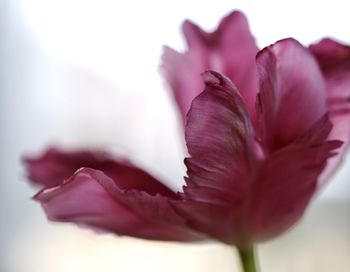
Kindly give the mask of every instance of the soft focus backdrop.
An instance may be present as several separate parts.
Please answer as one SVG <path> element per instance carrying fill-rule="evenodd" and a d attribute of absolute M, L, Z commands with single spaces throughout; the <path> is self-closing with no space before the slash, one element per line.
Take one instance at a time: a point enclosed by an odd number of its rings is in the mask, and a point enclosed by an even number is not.
<path fill-rule="evenodd" d="M 180 124 L 173 102 L 158 71 L 162 45 L 167 44 L 179 50 L 184 47 L 179 29 L 183 19 L 190 18 L 209 30 L 213 28 L 222 16 L 234 9 L 241 9 L 248 17 L 252 31 L 260 47 L 270 44 L 279 39 L 291 36 L 307 44 L 328 35 L 350 44 L 349 20 L 347 1 L 301 1 L 223 0 L 211 1 L 179 0 L 175 1 L 51 0 L 0 0 L 0 119 L 1 125 L 0 152 L 0 272 L 62 272 L 169 271 L 239 271 L 235 254 L 231 248 L 212 242 L 190 245 L 144 241 L 111 235 L 98 235 L 71 225 L 48 223 L 39 205 L 29 199 L 37 191 L 26 183 L 20 160 L 22 154 L 36 154 L 49 144 L 65 147 L 98 147 L 130 157 L 139 165 L 148 169 L 155 175 L 162 177 L 173 189 L 181 189 L 185 172 L 182 162 L 184 154 Z M 284 236 L 259 247 L 260 264 L 264 272 L 311 272 L 350 271 L 350 159 L 326 188 L 311 206 L 300 224 Z"/>

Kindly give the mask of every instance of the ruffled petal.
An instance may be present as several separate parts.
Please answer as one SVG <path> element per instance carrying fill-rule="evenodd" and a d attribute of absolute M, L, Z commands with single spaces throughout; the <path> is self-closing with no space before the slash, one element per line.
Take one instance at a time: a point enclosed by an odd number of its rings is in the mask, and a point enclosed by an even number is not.
<path fill-rule="evenodd" d="M 187 174 L 193 185 L 208 187 L 229 193 L 236 186 L 243 186 L 244 181 L 237 184 L 231 181 L 239 176 L 243 178 L 249 170 L 249 166 L 254 163 L 254 138 L 252 126 L 249 114 L 242 98 L 229 80 L 217 72 L 211 71 L 207 71 L 203 75 L 206 86 L 206 89 L 193 101 L 191 109 L 188 114 L 185 135 L 188 151 L 191 157 L 186 159 L 186 164 L 188 168 Z M 223 199 L 217 199 L 220 203 Z"/>
<path fill-rule="evenodd" d="M 111 161 L 110 156 L 104 152 L 92 152 L 85 150 L 79 150 L 68 152 L 52 147 L 50 147 L 38 156 L 25 156 L 23 159 L 27 172 L 27 176 L 30 181 L 36 184 L 39 184 L 48 187 L 56 186 L 60 184 L 77 170 L 82 167 L 87 167 L 100 168 L 97 166 L 108 165 Z"/>
<path fill-rule="evenodd" d="M 34 198 L 41 203 L 49 219 L 53 221 L 64 222 L 73 222 L 79 225 L 90 227 L 100 230 L 112 232 L 119 235 L 127 235 L 142 238 L 156 240 L 163 240 L 184 241 L 195 240 L 204 237 L 190 229 L 186 225 L 186 220 L 177 214 L 169 204 L 168 201 L 176 198 L 169 198 L 158 194 L 153 196 L 145 192 L 134 190 L 123 190 L 116 185 L 120 182 L 113 180 L 100 171 L 89 168 L 82 168 L 62 184 L 56 187 L 45 189 L 38 193 Z"/>
<path fill-rule="evenodd" d="M 327 141 L 332 125 L 327 114 L 323 116 L 313 124 L 302 136 L 298 137 L 291 143 L 267 156 L 261 156 L 260 151 L 254 137 L 251 121 L 243 100 L 229 80 L 215 72 L 209 71 L 204 74 L 206 87 L 205 91 L 195 98 L 188 114 L 188 120 L 186 128 L 186 140 L 190 157 L 185 160 L 188 169 L 185 187 L 180 200 L 171 201 L 178 212 L 188 219 L 188 225 L 217 239 L 229 244 L 234 244 L 242 248 L 250 246 L 252 243 L 275 237 L 289 228 L 300 219 L 317 188 L 318 179 L 325 167 L 329 158 L 335 155 L 335 150 L 341 145 L 341 141 Z"/>
<path fill-rule="evenodd" d="M 73 175 L 75 171 L 82 167 L 88 167 L 100 170 L 115 181 L 117 186 L 122 189 L 135 189 L 144 191 L 151 195 L 161 194 L 167 196 L 172 197 L 176 194 L 146 172 L 136 167 L 126 160 L 117 160 L 105 152 L 97 151 L 94 152 L 85 150 L 73 151 L 68 152 L 54 148 L 50 148 L 40 156 L 36 158 L 28 157 L 24 159 L 28 174 L 28 178 L 34 183 L 42 185 L 46 187 L 51 187 L 60 185 L 63 181 Z"/>
<path fill-rule="evenodd" d="M 255 115 L 255 102 L 257 91 L 257 77 L 255 61 L 255 56 L 258 51 L 255 41 L 250 32 L 246 17 L 240 11 L 235 11 L 223 18 L 218 27 L 214 32 L 205 32 L 197 25 L 189 21 L 185 21 L 183 25 L 183 30 L 188 46 L 188 51 L 182 55 L 166 49 L 163 56 L 163 65 L 165 72 L 165 76 L 169 83 L 175 95 L 178 105 L 185 120 L 186 114 L 190 107 L 192 100 L 203 90 L 203 86 L 200 74 L 207 69 L 213 69 L 226 75 L 231 79 L 238 88 L 246 102 L 251 115 Z"/>
<path fill-rule="evenodd" d="M 317 189 L 319 177 L 326 166 L 328 159 L 336 155 L 336 150 L 342 145 L 342 141 L 326 141 L 332 127 L 327 114 L 317 122 L 313 126 L 304 136 L 288 146 L 279 150 L 266 159 L 259 168 L 258 174 L 258 178 L 255 182 L 251 206 L 251 217 L 250 230 L 253 236 L 252 241 L 260 241 L 270 239 L 279 235 L 295 224 L 302 216 L 310 201 Z"/>
<path fill-rule="evenodd" d="M 318 65 L 314 58 L 309 51 L 295 40 L 291 39 L 285 39 L 260 51 L 257 57 L 257 61 L 260 84 L 260 92 L 258 96 L 257 107 L 257 111 L 259 122 L 259 135 L 263 144 L 265 151 L 270 152 L 274 151 L 290 143 L 307 132 L 309 128 L 327 112 L 325 83 Z"/>
<path fill-rule="evenodd" d="M 230 243 L 238 244 L 240 239 L 245 239 L 242 235 L 242 214 L 249 196 L 249 180 L 255 166 L 255 155 L 253 130 L 248 111 L 242 98 L 229 80 L 216 72 L 208 71 L 203 75 L 206 86 L 205 91 L 195 98 L 187 117 L 186 136 L 188 151 L 191 157 L 186 159 L 187 171 L 188 176 L 182 197 L 184 201 L 178 201 L 175 205 L 188 219 L 191 226 L 201 231 L 206 232 L 220 240 Z M 219 217 L 223 220 L 215 220 Z"/>
<path fill-rule="evenodd" d="M 327 96 L 328 102 L 327 104 L 330 115 L 331 122 L 333 123 L 333 129 L 330 135 L 330 139 L 337 139 L 343 141 L 344 144 L 339 151 L 339 155 L 331 159 L 330 163 L 325 171 L 321 180 L 322 185 L 336 169 L 340 162 L 343 160 L 345 152 L 348 148 L 350 136 L 350 47 L 339 43 L 330 39 L 322 39 L 319 43 L 311 45 L 309 48 L 316 58 L 320 66 L 326 81 Z"/>

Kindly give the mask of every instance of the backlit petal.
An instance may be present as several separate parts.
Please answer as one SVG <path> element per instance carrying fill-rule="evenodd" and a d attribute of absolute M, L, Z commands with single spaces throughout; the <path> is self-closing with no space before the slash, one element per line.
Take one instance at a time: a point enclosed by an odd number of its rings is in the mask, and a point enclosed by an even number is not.
<path fill-rule="evenodd" d="M 306 132 L 284 147 L 267 156 L 261 157 L 255 141 L 248 112 L 243 101 L 229 80 L 215 72 L 209 71 L 204 74 L 205 83 L 207 87 L 203 93 L 196 97 L 188 114 L 188 122 L 186 128 L 186 140 L 190 157 L 185 160 L 188 169 L 185 188 L 181 196 L 182 200 L 176 200 L 172 202 L 177 211 L 187 218 L 189 226 L 201 232 L 205 232 L 226 243 L 246 247 L 257 241 L 273 238 L 288 229 L 300 219 L 317 188 L 318 179 L 325 167 L 329 158 L 335 155 L 335 150 L 341 145 L 341 141 L 327 141 L 332 125 L 327 114 L 323 116 L 313 124 Z"/>
<path fill-rule="evenodd" d="M 251 209 L 252 216 L 250 225 L 251 227 L 250 232 L 254 235 L 253 240 L 258 241 L 269 239 L 274 237 L 282 233 L 293 225 L 300 219 L 317 189 L 319 176 L 326 166 L 328 159 L 336 154 L 335 150 L 343 144 L 339 141 L 325 141 L 333 127 L 326 114 L 311 128 L 307 134 L 288 146 L 276 152 L 266 159 L 261 165 L 258 172 L 258 178 L 254 185 Z"/>
<path fill-rule="evenodd" d="M 216 30 L 212 32 L 207 32 L 203 30 L 197 25 L 189 21 L 185 21 L 183 25 L 183 30 L 188 46 L 188 51 L 183 54 L 177 53 L 166 48 L 164 52 L 162 66 L 165 71 L 165 76 L 171 87 L 184 119 L 193 99 L 203 90 L 203 86 L 200 74 L 207 69 L 212 69 L 227 75 L 234 83 L 238 88 L 246 102 L 251 115 L 255 116 L 255 102 L 257 91 L 257 78 L 255 60 L 255 56 L 258 51 L 255 41 L 250 32 L 246 17 L 240 11 L 234 11 L 222 19 Z"/>
<path fill-rule="evenodd" d="M 69 152 L 50 147 L 44 154 L 36 158 L 30 158 L 28 157 L 24 159 L 27 169 L 29 178 L 32 182 L 43 185 L 46 187 L 50 187 L 59 185 L 81 167 L 88 167 L 100 170 L 115 181 L 117 186 L 122 189 L 135 189 L 147 192 L 152 195 L 160 194 L 172 197 L 176 194 L 146 172 L 138 168 L 126 160 L 119 160 L 115 159 L 110 155 L 105 152 L 98 151 L 78 150 Z"/>
<path fill-rule="evenodd" d="M 257 57 L 257 61 L 260 84 L 260 92 L 258 96 L 257 111 L 259 122 L 259 135 L 266 151 L 271 152 L 290 143 L 307 132 L 309 128 L 327 112 L 325 83 L 317 62 L 307 49 L 293 39 L 285 39 L 260 51 Z"/>
<path fill-rule="evenodd" d="M 186 221 L 175 212 L 168 203 L 169 198 L 159 195 L 152 196 L 144 192 L 133 190 L 122 190 L 117 186 L 118 182 L 114 181 L 110 178 L 100 171 L 88 168 L 82 168 L 76 172 L 73 176 L 60 185 L 49 189 L 44 189 L 35 196 L 35 199 L 41 203 L 49 219 L 53 221 L 64 222 L 73 222 L 79 225 L 91 227 L 99 230 L 112 232 L 121 235 L 126 235 L 148 239 L 181 241 L 194 240 L 198 239 L 200 235 L 186 227 Z"/>
<path fill-rule="evenodd" d="M 175 205 L 189 220 L 191 226 L 196 228 L 228 243 L 241 243 L 237 240 L 243 239 L 241 230 L 242 217 L 249 194 L 249 179 L 254 169 L 254 150 L 253 133 L 248 111 L 242 98 L 230 81 L 218 73 L 209 70 L 203 75 L 206 86 L 205 91 L 196 97 L 188 114 L 186 129 L 186 141 L 190 158 L 186 159 L 187 171 L 188 176 L 183 195 L 184 200 Z M 222 218 L 218 222 L 215 218 Z"/>
<path fill-rule="evenodd" d="M 204 87 L 201 79 L 200 74 L 204 71 L 201 65 L 197 64 L 195 59 L 194 59 L 186 53 L 182 54 L 168 47 L 164 47 L 163 51 L 161 71 L 163 75 L 167 81 L 173 93 L 174 98 L 177 105 L 183 118 L 185 118 L 187 112 L 190 107 L 192 101 L 194 97 L 202 91 Z"/>
<path fill-rule="evenodd" d="M 335 170 L 344 157 L 345 153 L 349 144 L 350 134 L 350 46 L 344 45 L 330 39 L 323 39 L 318 43 L 310 46 L 310 50 L 316 58 L 320 66 L 326 81 L 328 111 L 330 112 L 330 118 L 333 124 L 333 129 L 330 135 L 330 139 L 337 139 L 343 141 L 344 145 L 339 149 L 339 155 L 331 159 L 330 163 L 322 177 L 321 182 L 322 185 Z"/>

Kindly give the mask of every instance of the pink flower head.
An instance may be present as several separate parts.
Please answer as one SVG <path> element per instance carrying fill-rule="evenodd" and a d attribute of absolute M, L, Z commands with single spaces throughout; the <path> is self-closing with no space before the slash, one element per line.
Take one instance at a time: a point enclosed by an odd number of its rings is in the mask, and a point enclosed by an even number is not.
<path fill-rule="evenodd" d="M 186 116 L 192 101 L 203 89 L 203 82 L 200 75 L 205 70 L 212 69 L 225 75 L 234 83 L 246 104 L 254 126 L 259 130 L 266 129 L 266 131 L 260 131 L 261 137 L 270 137 L 271 130 L 278 134 L 275 142 L 266 145 L 262 148 L 275 149 L 285 141 L 305 131 L 315 119 L 317 113 L 304 115 L 310 100 L 314 100 L 317 105 L 313 110 L 327 112 L 333 126 L 329 138 L 344 141 L 343 145 L 339 150 L 339 155 L 331 159 L 326 170 L 322 174 L 320 183 L 324 183 L 335 170 L 343 158 L 349 143 L 350 132 L 350 47 L 329 39 L 324 39 L 308 48 L 309 53 L 299 54 L 298 50 L 294 51 L 289 48 L 285 55 L 276 51 L 276 59 L 270 49 L 277 48 L 281 50 L 288 46 L 274 46 L 260 51 L 257 58 L 258 48 L 250 31 L 246 17 L 240 11 L 233 11 L 223 18 L 214 32 L 207 32 L 188 20 L 183 23 L 183 31 L 188 47 L 186 53 L 179 53 L 168 47 L 164 48 L 161 69 L 169 85 L 185 124 Z M 280 58 L 284 58 L 284 62 L 294 62 L 295 67 L 291 70 L 291 74 L 283 76 L 283 84 L 310 84 L 306 79 L 294 80 L 295 76 L 313 77 L 320 84 L 314 90 L 308 93 L 304 93 L 304 89 L 294 85 L 293 92 L 283 92 L 279 95 L 272 93 L 276 86 L 262 86 L 262 84 L 280 85 L 276 78 L 270 82 L 262 82 L 263 74 L 271 73 L 275 66 L 279 67 L 280 63 L 274 63 Z M 275 100 L 270 102 L 275 105 L 266 109 L 257 99 L 261 99 L 261 93 L 269 92 L 271 96 L 265 99 Z M 259 110 L 264 110 L 265 114 L 256 117 L 256 106 Z M 283 66 L 272 73 L 276 74 L 283 73 Z M 311 118 L 306 122 L 302 122 L 298 125 L 300 119 Z M 286 95 L 290 96 L 282 101 L 280 97 Z M 304 55 L 308 59 L 308 63 L 302 59 Z M 262 123 L 266 123 L 267 127 L 261 127 Z M 315 61 L 318 68 L 313 67 Z"/>
<path fill-rule="evenodd" d="M 95 153 L 86 151 L 68 152 L 51 149 L 38 158 L 25 158 L 30 180 L 45 187 L 33 198 L 41 203 L 50 220 L 64 222 L 71 222 L 118 234 L 157 240 L 190 241 L 212 238 L 247 249 L 254 243 L 273 238 L 287 230 L 300 219 L 326 173 L 328 159 L 333 160 L 333 170 L 341 156 L 336 154 L 343 142 L 349 142 L 349 125 L 341 128 L 341 123 L 349 124 L 348 103 L 349 48 L 327 40 L 308 49 L 293 39 L 285 39 L 263 49 L 258 54 L 244 16 L 240 13 L 234 12 L 222 21 L 216 32 L 208 34 L 189 22 L 183 24 L 190 49 L 186 54 L 180 54 L 166 48 L 164 67 L 181 111 L 186 116 L 185 137 L 189 155 L 185 160 L 187 174 L 182 192 L 175 193 L 154 177 L 125 160 L 115 159 L 105 153 Z M 204 84 L 198 81 L 198 73 L 208 65 L 214 66 L 228 75 L 230 79 L 217 72 L 210 70 L 203 73 Z"/>

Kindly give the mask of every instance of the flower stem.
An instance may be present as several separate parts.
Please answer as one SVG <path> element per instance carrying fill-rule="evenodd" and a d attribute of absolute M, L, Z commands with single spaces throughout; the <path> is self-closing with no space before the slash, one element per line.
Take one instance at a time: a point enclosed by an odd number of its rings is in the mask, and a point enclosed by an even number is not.
<path fill-rule="evenodd" d="M 243 270 L 243 272 L 258 272 L 255 260 L 255 257 L 254 248 L 252 247 L 248 249 L 239 249 L 239 254 Z"/>

